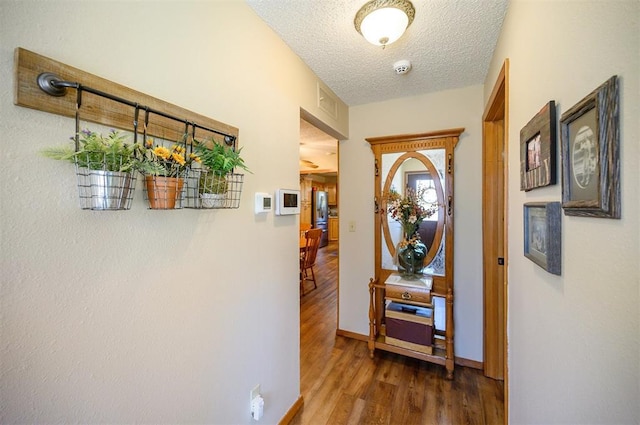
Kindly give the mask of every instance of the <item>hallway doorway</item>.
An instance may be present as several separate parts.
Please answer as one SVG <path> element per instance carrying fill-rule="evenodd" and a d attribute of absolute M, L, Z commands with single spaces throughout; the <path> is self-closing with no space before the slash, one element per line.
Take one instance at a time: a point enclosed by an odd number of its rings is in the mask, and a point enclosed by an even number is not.
<path fill-rule="evenodd" d="M 328 245 L 319 248 L 314 269 L 318 289 L 313 289 L 313 282 L 305 282 L 305 294 L 300 297 L 300 338 L 301 342 L 300 365 L 301 387 L 310 380 L 317 368 L 316 361 L 323 364 L 331 353 L 338 323 L 338 295 L 339 207 L 338 141 L 341 136 L 301 108 L 300 113 L 300 175 L 301 205 L 300 223 L 314 226 L 314 211 L 313 199 L 315 194 L 321 191 L 325 193 L 328 204 L 328 217 L 326 227 L 328 235 Z M 321 326 L 310 326 L 318 316 L 324 318 Z M 302 347 L 306 347 L 307 351 L 303 352 Z M 302 387 L 301 394 L 306 393 Z"/>

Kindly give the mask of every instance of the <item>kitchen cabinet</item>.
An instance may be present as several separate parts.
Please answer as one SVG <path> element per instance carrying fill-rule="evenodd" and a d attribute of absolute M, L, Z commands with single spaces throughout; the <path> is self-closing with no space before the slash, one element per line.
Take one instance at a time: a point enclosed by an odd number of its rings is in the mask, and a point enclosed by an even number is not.
<path fill-rule="evenodd" d="M 304 177 L 300 177 L 300 197 L 301 201 L 300 210 L 300 223 L 311 223 L 311 201 L 312 187 L 313 181 Z"/>
<path fill-rule="evenodd" d="M 313 184 L 312 180 L 305 177 L 301 177 L 300 180 L 301 204 L 307 203 L 311 204 L 311 193 Z"/>
<path fill-rule="evenodd" d="M 336 217 L 330 217 L 328 222 L 329 230 L 329 241 L 338 241 L 338 235 L 339 231 L 338 222 L 338 218 Z"/>
<path fill-rule="evenodd" d="M 325 189 L 328 193 L 328 205 L 333 206 L 337 205 L 337 184 L 335 183 L 328 183 L 325 185 Z"/>

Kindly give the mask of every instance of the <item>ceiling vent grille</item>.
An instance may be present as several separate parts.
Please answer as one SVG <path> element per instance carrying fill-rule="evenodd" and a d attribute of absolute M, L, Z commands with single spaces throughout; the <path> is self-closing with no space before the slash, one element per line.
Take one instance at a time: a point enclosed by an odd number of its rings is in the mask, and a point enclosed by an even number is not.
<path fill-rule="evenodd" d="M 338 103 L 335 97 L 318 82 L 317 87 L 317 104 L 319 108 L 335 119 L 339 118 L 338 117 Z"/>

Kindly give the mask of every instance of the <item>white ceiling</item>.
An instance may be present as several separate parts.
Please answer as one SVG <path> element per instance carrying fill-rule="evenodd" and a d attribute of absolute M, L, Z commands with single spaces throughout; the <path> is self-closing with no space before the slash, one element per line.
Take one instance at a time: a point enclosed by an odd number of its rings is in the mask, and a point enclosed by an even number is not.
<path fill-rule="evenodd" d="M 416 18 L 399 40 L 383 49 L 367 42 L 355 29 L 353 22 L 356 13 L 367 0 L 245 0 L 248 5 L 265 21 L 340 99 L 350 106 L 474 85 L 483 84 L 506 11 L 508 0 L 413 0 Z M 409 60 L 413 67 L 407 74 L 397 75 L 392 65 L 399 60 Z M 301 128 L 301 136 L 307 131 Z"/>

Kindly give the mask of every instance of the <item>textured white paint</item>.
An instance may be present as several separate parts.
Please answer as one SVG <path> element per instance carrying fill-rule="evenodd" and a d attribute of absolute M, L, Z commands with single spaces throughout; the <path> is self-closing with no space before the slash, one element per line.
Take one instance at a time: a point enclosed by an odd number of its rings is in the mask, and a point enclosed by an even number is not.
<path fill-rule="evenodd" d="M 374 168 L 373 153 L 365 138 L 398 134 L 418 133 L 460 127 L 466 128 L 455 151 L 455 262 L 454 266 L 455 284 L 455 356 L 482 361 L 482 312 L 481 225 L 481 145 L 482 86 L 477 86 L 359 106 L 350 108 L 350 140 L 340 143 L 340 303 L 340 328 L 368 336 L 368 280 L 374 273 L 373 202 Z M 348 232 L 346 222 L 357 221 L 357 232 Z"/>
<path fill-rule="evenodd" d="M 276 423 L 299 397 L 299 323 L 297 217 L 254 216 L 252 198 L 254 192 L 298 185 L 298 144 L 300 107 L 325 120 L 314 104 L 318 79 L 243 2 L 59 2 L 4 1 L 0 3 L 0 73 L 0 132 L 2 151 L 0 211 L 1 234 L 0 281 L 0 423 L 187 423 L 250 424 L 248 393 L 259 382 L 266 402 L 263 423 Z M 74 130 L 73 120 L 13 105 L 13 51 L 18 45 L 238 127 L 244 156 L 253 174 L 246 174 L 241 209 L 213 211 L 147 211 L 140 183 L 130 212 L 95 212 L 79 210 L 73 165 L 40 157 L 39 149 L 65 143 Z M 347 110 L 342 103 L 338 119 L 326 123 L 346 134 Z"/>
<path fill-rule="evenodd" d="M 415 19 L 399 40 L 383 49 L 367 42 L 355 29 L 353 19 L 366 0 L 245 0 L 287 43 L 343 101 L 352 106 L 479 84 L 483 83 L 507 6 L 507 0 L 468 0 L 460 1 L 442 0 L 414 1 Z M 411 60 L 412 69 L 407 75 L 396 75 L 392 65 L 400 59 Z"/>
<path fill-rule="evenodd" d="M 489 95 L 504 59 L 510 58 L 509 199 L 509 405 L 510 422 L 516 424 L 628 424 L 640 422 L 640 298 L 639 160 L 640 72 L 640 3 L 636 0 L 594 1 L 511 1 L 485 88 L 485 99 Z M 561 184 L 525 193 L 519 191 L 519 131 L 548 100 L 556 100 L 559 116 L 613 75 L 620 77 L 620 94 L 622 220 L 562 216 L 562 276 L 550 275 L 522 255 L 522 204 L 531 201 L 561 201 Z"/>

